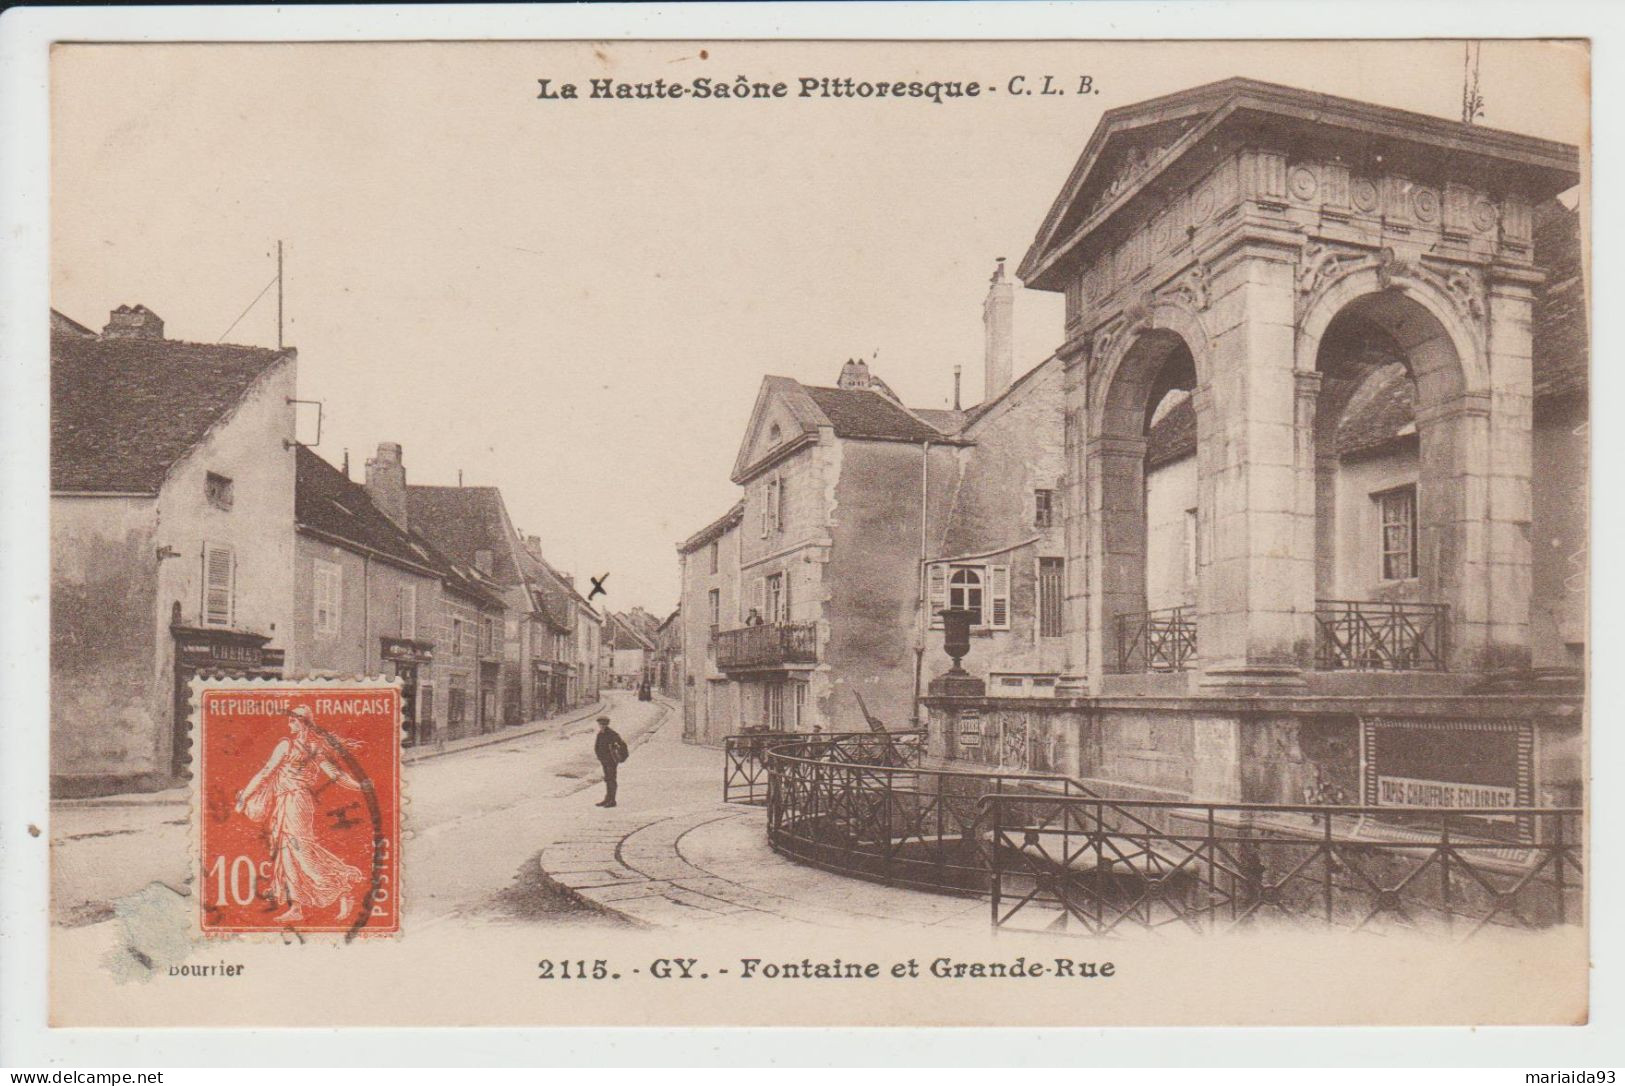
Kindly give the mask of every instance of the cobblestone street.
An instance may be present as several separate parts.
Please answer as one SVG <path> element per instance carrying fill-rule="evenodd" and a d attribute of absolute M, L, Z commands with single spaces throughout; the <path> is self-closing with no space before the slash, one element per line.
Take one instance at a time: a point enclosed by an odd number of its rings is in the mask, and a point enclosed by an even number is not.
<path fill-rule="evenodd" d="M 889 888 L 795 864 L 770 851 L 765 838 L 763 809 L 721 802 L 721 751 L 682 743 L 680 712 L 666 701 L 640 702 L 627 692 L 612 692 L 606 709 L 633 752 L 621 775 L 620 805 L 611 811 L 595 807 L 602 778 L 590 747 L 595 709 L 529 725 L 518 734 L 474 737 L 443 751 L 409 751 L 406 770 L 409 836 L 404 850 L 407 928 L 421 931 L 451 919 L 501 923 L 634 925 L 661 928 L 744 919 L 839 929 L 870 928 L 877 923 L 986 929 L 986 904 L 978 900 Z M 53 809 L 53 905 L 56 922 L 74 928 L 112 922 L 116 902 L 158 882 L 179 894 L 189 893 L 186 843 L 190 816 L 184 789 L 159 793 L 57 803 Z M 147 867 L 129 863 L 132 854 L 152 857 Z"/>

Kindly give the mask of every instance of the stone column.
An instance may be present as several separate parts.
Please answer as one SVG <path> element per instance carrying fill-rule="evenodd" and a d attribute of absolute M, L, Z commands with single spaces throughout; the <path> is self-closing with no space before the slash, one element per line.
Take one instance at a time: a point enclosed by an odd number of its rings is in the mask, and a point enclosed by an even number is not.
<path fill-rule="evenodd" d="M 1063 572 L 1065 665 L 1057 684 L 1058 697 L 1082 697 L 1092 692 L 1088 679 L 1090 666 L 1089 641 L 1089 510 L 1085 447 L 1088 410 L 1088 353 L 1086 336 L 1078 335 L 1060 349 L 1064 371 L 1064 469 L 1061 487 L 1064 538 L 1067 561 Z"/>
<path fill-rule="evenodd" d="M 1487 562 L 1489 607 L 1485 667 L 1528 668 L 1531 658 L 1530 608 L 1532 588 L 1530 528 L 1532 517 L 1532 317 L 1533 289 L 1540 279 L 1537 273 L 1508 271 L 1491 277 L 1487 292 L 1488 357 L 1490 388 L 1488 431 L 1488 517 Z"/>
<path fill-rule="evenodd" d="M 1214 273 L 1216 296 L 1211 311 L 1210 420 L 1209 485 L 1212 548 L 1202 582 L 1197 634 L 1202 670 L 1199 686 L 1273 690 L 1303 688 L 1302 663 L 1312 658 L 1315 569 L 1314 553 L 1313 404 L 1305 412 L 1295 367 L 1294 275 L 1296 250 L 1260 243 L 1233 251 Z"/>
<path fill-rule="evenodd" d="M 1116 668 L 1116 615 L 1145 610 L 1145 583 L 1144 469 L 1146 438 L 1093 436 L 1088 440 L 1086 456 L 1089 531 L 1088 668 L 1092 690 L 1099 692 L 1103 673 Z"/>

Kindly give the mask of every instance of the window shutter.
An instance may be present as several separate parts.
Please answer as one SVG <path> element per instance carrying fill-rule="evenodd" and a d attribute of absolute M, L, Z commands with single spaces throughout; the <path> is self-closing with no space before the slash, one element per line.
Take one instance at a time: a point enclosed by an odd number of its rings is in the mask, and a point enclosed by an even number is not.
<path fill-rule="evenodd" d="M 769 623 L 774 621 L 773 617 L 767 614 L 767 582 L 765 576 L 758 579 L 756 583 L 757 588 L 755 608 L 763 623 Z"/>
<path fill-rule="evenodd" d="M 401 586 L 398 593 L 400 629 L 399 636 L 408 639 L 414 639 L 416 635 L 416 593 L 415 586 Z"/>
<path fill-rule="evenodd" d="M 204 560 L 204 621 L 206 625 L 229 626 L 233 624 L 234 584 L 234 556 L 232 548 L 205 543 Z"/>
<path fill-rule="evenodd" d="M 769 535 L 773 495 L 771 481 L 763 482 L 760 515 L 760 533 L 763 539 Z"/>
<path fill-rule="evenodd" d="M 1009 593 L 1010 583 L 1008 566 L 990 566 L 989 571 L 989 598 L 988 625 L 998 628 L 1009 628 Z"/>
<path fill-rule="evenodd" d="M 775 529 L 782 533 L 785 529 L 787 509 L 786 486 L 783 477 L 777 477 L 775 482 L 777 494 L 777 499 L 775 513 Z"/>
<path fill-rule="evenodd" d="M 947 607 L 947 568 L 940 564 L 933 564 L 928 567 L 928 583 L 927 604 L 930 623 L 933 628 L 941 628 L 942 622 L 939 613 Z"/>

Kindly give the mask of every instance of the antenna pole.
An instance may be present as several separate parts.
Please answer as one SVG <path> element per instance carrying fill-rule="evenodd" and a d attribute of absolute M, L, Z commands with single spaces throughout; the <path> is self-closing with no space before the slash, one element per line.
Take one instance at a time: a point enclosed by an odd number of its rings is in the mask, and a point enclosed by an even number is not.
<path fill-rule="evenodd" d="M 284 348 L 283 338 L 283 243 L 279 239 L 277 245 L 277 338 L 278 351 Z"/>

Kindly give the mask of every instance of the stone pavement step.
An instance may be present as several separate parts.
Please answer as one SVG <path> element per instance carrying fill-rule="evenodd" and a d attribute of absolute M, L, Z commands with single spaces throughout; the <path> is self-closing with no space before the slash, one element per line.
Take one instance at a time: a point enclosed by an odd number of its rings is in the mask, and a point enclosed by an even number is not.
<path fill-rule="evenodd" d="M 640 925 L 665 928 L 757 917 L 774 923 L 826 928 L 924 927 L 935 926 L 987 930 L 987 902 L 890 887 L 795 863 L 773 852 L 766 841 L 764 809 L 720 802 L 721 751 L 680 743 L 680 713 L 674 713 L 645 739 L 644 750 L 623 769 L 619 807 L 603 812 L 601 821 L 545 845 L 539 858 L 543 872 L 581 897 Z"/>

